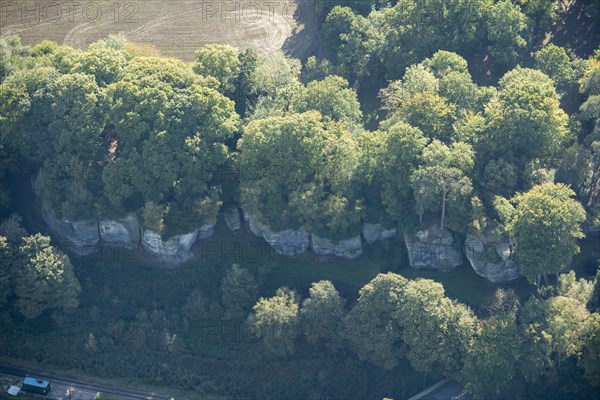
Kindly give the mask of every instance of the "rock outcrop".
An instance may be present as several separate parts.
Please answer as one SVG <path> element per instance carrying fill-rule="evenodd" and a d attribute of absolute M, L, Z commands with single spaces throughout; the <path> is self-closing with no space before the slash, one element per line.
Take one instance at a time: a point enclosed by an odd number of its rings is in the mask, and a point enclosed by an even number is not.
<path fill-rule="evenodd" d="M 144 230 L 142 236 L 141 241 L 142 245 L 147 251 L 161 259 L 173 263 L 177 263 L 182 262 L 188 259 L 192 256 L 190 250 L 197 238 L 198 234 L 198 230 L 194 230 L 193 232 L 174 236 L 165 241 L 163 241 L 159 233 L 149 230 Z"/>
<path fill-rule="evenodd" d="M 98 226 L 100 238 L 104 244 L 112 246 L 130 249 L 136 249 L 140 242 L 140 231 L 138 219 L 135 213 L 130 213 L 124 218 L 116 220 L 102 220 L 98 221 Z"/>
<path fill-rule="evenodd" d="M 42 205 L 42 215 L 52 233 L 64 244 L 68 246 L 75 254 L 82 255 L 87 255 L 96 252 L 98 243 L 100 238 L 99 235 L 98 222 L 95 220 L 90 220 L 72 221 L 64 219 L 58 219 L 53 211 L 44 202 Z"/>
<path fill-rule="evenodd" d="M 479 234 L 469 233 L 466 238 L 464 245 L 464 252 L 469 262 L 476 273 L 491 282 L 496 283 L 506 283 L 517 279 L 521 277 L 521 265 L 511 258 L 513 256 L 508 237 L 494 232 L 492 229 L 487 229 Z"/>
<path fill-rule="evenodd" d="M 237 207 L 233 206 L 226 209 L 223 213 L 224 219 L 229 229 L 234 232 L 240 229 L 241 225 L 240 211 Z"/>
<path fill-rule="evenodd" d="M 360 235 L 349 239 L 337 240 L 337 241 L 319 237 L 313 234 L 311 236 L 311 250 L 318 255 L 330 255 L 347 259 L 354 259 L 360 256 L 363 252 L 361 239 Z"/>
<path fill-rule="evenodd" d="M 214 234 L 215 226 L 214 224 L 209 224 L 201 227 L 197 230 L 197 238 L 198 240 L 205 239 L 210 237 Z"/>
<path fill-rule="evenodd" d="M 437 226 L 431 226 L 420 230 L 414 234 L 404 233 L 410 266 L 415 269 L 426 269 L 442 271 L 449 271 L 462 264 L 462 254 L 459 252 L 454 244 L 454 240 L 450 232 L 446 229 L 442 230 Z"/>
<path fill-rule="evenodd" d="M 244 216 L 248 223 L 249 229 L 257 236 L 261 237 L 279 254 L 289 256 L 293 256 L 298 255 L 304 252 L 309 248 L 310 242 L 309 234 L 304 230 L 298 230 L 288 229 L 277 232 L 271 230 L 270 228 L 255 221 L 253 219 L 249 214 L 245 213 Z"/>
<path fill-rule="evenodd" d="M 380 240 L 384 240 L 392 237 L 397 234 L 397 228 L 386 229 L 382 224 L 378 223 L 376 224 L 364 223 L 362 229 L 362 235 L 365 241 L 370 244 Z"/>

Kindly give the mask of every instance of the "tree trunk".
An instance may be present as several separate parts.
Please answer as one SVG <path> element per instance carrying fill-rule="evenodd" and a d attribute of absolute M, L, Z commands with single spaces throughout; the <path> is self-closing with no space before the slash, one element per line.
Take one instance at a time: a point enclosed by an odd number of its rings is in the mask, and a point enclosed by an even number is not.
<path fill-rule="evenodd" d="M 440 229 L 443 230 L 444 228 L 445 209 L 446 203 L 446 191 L 443 191 L 442 206 L 441 222 Z"/>
<path fill-rule="evenodd" d="M 538 275 L 536 281 L 536 287 L 538 291 L 539 292 L 541 281 L 541 275 Z"/>
<path fill-rule="evenodd" d="M 548 286 L 549 286 L 549 284 L 548 277 L 546 273 L 544 273 L 543 276 L 545 285 Z"/>

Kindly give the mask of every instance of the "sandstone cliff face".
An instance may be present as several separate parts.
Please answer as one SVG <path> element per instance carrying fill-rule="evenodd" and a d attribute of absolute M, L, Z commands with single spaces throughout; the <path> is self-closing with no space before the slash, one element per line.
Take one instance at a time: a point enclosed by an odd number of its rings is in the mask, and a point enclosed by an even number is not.
<path fill-rule="evenodd" d="M 442 271 L 449 271 L 462 264 L 462 254 L 457 250 L 451 233 L 447 229 L 442 230 L 437 226 L 431 226 L 431 227 L 420 230 L 413 235 L 404 233 L 405 241 L 407 249 L 410 266 L 415 269 L 426 269 Z"/>
<path fill-rule="evenodd" d="M 263 225 L 253 220 L 253 218 L 248 214 L 244 212 L 244 216 L 248 224 L 249 228 L 255 235 L 263 238 L 274 249 L 276 253 L 283 255 L 290 256 L 298 255 L 303 253 L 309 248 L 310 240 L 308 232 L 301 230 L 296 230 L 288 229 L 277 232 L 272 231 L 269 227 Z"/>
<path fill-rule="evenodd" d="M 53 210 L 49 208 L 46 204 L 42 204 L 42 215 L 52 233 L 62 242 L 69 247 L 75 254 L 82 255 L 87 255 L 96 252 L 98 243 L 100 238 L 99 235 L 98 223 L 96 220 L 82 221 L 77 221 L 61 220 L 57 218 Z"/>
<path fill-rule="evenodd" d="M 241 225 L 240 211 L 239 208 L 233 206 L 226 209 L 223 214 L 226 224 L 231 231 L 235 232 L 240 229 Z"/>
<path fill-rule="evenodd" d="M 380 240 L 384 240 L 392 237 L 397 234 L 397 228 L 386 229 L 382 224 L 378 223 L 376 224 L 364 223 L 362 229 L 362 235 L 366 242 L 370 244 Z"/>
<path fill-rule="evenodd" d="M 318 237 L 317 235 L 311 234 L 311 248 L 314 253 L 321 255 L 330 255 L 347 259 L 354 259 L 360 256 L 363 252 L 361 239 L 360 235 L 349 239 L 339 240 L 336 241 L 325 238 Z"/>
<path fill-rule="evenodd" d="M 478 234 L 469 233 L 466 238 L 464 245 L 464 252 L 469 262 L 476 273 L 491 282 L 496 283 L 506 283 L 517 279 L 521 277 L 521 265 L 511 258 L 513 256 L 508 237 L 504 235 L 494 234 L 491 230 L 487 230 Z"/>
<path fill-rule="evenodd" d="M 192 256 L 190 250 L 197 238 L 198 234 L 197 230 L 186 234 L 178 235 L 172 237 L 166 241 L 163 241 L 159 233 L 149 230 L 144 230 L 142 236 L 141 242 L 143 247 L 152 254 L 163 260 L 175 263 L 183 262 Z"/>
<path fill-rule="evenodd" d="M 140 229 L 138 219 L 135 213 L 130 213 L 124 218 L 116 220 L 102 220 L 98 221 L 98 225 L 100 238 L 104 244 L 112 246 L 130 249 L 136 249 L 140 242 Z"/>
<path fill-rule="evenodd" d="M 215 225 L 211 224 L 207 225 L 205 225 L 197 229 L 197 240 L 206 239 L 210 237 L 214 234 Z"/>

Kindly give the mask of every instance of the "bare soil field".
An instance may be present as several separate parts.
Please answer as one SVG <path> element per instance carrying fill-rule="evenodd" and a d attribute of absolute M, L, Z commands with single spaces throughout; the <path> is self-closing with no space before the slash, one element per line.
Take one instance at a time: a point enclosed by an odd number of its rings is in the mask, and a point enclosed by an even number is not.
<path fill-rule="evenodd" d="M 316 29 L 313 1 L 291 0 L 258 1 L 248 0 L 68 0 L 61 1 L 45 0 L 0 0 L 0 36 L 19 35 L 25 44 L 34 44 L 46 39 L 77 48 L 85 49 L 90 44 L 112 33 L 123 33 L 131 42 L 154 45 L 163 55 L 189 61 L 193 59 L 195 50 L 205 44 L 212 43 L 230 44 L 241 49 L 252 48 L 260 52 L 270 52 L 282 49 L 291 56 L 301 58 L 320 51 Z"/>

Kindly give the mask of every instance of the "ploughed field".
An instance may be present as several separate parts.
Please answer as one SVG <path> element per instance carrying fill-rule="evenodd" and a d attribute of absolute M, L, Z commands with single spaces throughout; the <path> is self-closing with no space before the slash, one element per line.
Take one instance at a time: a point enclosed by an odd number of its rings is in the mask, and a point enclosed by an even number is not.
<path fill-rule="evenodd" d="M 192 61 L 195 50 L 207 43 L 228 44 L 241 49 L 251 48 L 261 52 L 270 52 L 282 49 L 291 56 L 303 57 L 314 51 L 316 40 L 313 1 L 282 0 L 268 1 L 236 0 L 115 0 L 54 1 L 50 0 L 0 0 L 0 36 L 19 35 L 25 44 L 36 44 L 43 40 L 50 40 L 84 50 L 90 44 L 111 34 L 122 32 L 130 42 L 153 45 L 164 55 Z"/>

